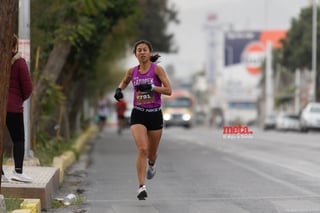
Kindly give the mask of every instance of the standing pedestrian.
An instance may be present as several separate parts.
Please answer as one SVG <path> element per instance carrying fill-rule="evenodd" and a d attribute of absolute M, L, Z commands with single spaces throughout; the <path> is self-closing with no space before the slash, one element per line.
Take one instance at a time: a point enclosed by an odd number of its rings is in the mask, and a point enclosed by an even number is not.
<path fill-rule="evenodd" d="M 123 97 L 122 99 L 116 102 L 115 105 L 116 110 L 117 114 L 117 118 L 118 134 L 121 134 L 126 124 L 125 112 L 127 108 L 127 104 L 125 100 L 124 99 Z"/>
<path fill-rule="evenodd" d="M 25 134 L 24 130 L 23 109 L 23 102 L 28 99 L 31 95 L 32 91 L 32 82 L 30 76 L 29 70 L 25 60 L 18 52 L 18 37 L 14 34 L 12 44 L 12 53 L 11 68 L 9 86 L 7 106 L 6 125 L 12 140 L 13 144 L 13 156 L 15 169 L 14 169 L 12 178 L 10 179 L 23 182 L 32 182 L 32 178 L 23 173 L 23 165 L 25 149 Z M 9 180 L 2 171 L 2 179 L 4 182 Z"/>
<path fill-rule="evenodd" d="M 106 98 L 105 98 L 103 93 L 100 93 L 98 100 L 97 107 L 97 109 L 98 125 L 100 133 L 104 128 L 107 120 L 108 112 L 108 102 Z"/>
<path fill-rule="evenodd" d="M 163 118 L 161 108 L 161 94 L 167 95 L 171 95 L 171 86 L 165 71 L 162 67 L 154 63 L 161 56 L 157 54 L 152 56 L 152 47 L 151 43 L 145 40 L 141 40 L 135 43 L 133 52 L 140 64 L 131 68 L 127 71 L 123 79 L 116 90 L 114 95 L 115 99 L 119 101 L 124 97 L 122 91 L 126 88 L 131 81 L 134 88 L 133 108 L 132 110 L 130 123 L 131 132 L 135 142 L 137 150 L 136 167 L 139 186 L 137 198 L 140 200 L 144 200 L 147 196 L 147 192 L 145 184 L 145 177 L 147 173 L 147 179 L 152 179 L 156 172 L 155 166 L 158 148 L 162 134 L 163 124 Z M 146 171 L 147 167 L 148 163 L 148 171 Z"/>

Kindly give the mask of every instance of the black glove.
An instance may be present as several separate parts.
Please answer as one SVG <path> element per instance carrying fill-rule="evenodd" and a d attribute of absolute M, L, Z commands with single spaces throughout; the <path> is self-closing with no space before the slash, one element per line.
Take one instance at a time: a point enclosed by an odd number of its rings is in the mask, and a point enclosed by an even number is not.
<path fill-rule="evenodd" d="M 117 101 L 121 101 L 119 100 L 123 98 L 123 94 L 121 88 L 117 88 L 115 91 L 114 97 Z"/>
<path fill-rule="evenodd" d="M 137 85 L 135 86 L 137 91 L 146 92 L 152 91 L 152 85 L 150 84 L 139 84 L 141 85 Z"/>

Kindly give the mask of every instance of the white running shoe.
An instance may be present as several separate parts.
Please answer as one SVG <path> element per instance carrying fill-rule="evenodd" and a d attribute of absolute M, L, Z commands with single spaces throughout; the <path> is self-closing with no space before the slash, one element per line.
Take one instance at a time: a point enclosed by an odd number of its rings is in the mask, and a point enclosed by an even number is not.
<path fill-rule="evenodd" d="M 151 166 L 152 165 L 148 165 L 147 175 L 147 179 L 152 179 L 156 173 L 156 170 L 155 165 Z"/>
<path fill-rule="evenodd" d="M 139 188 L 137 198 L 140 200 L 145 200 L 145 199 L 147 196 L 146 186 L 144 185 Z"/>
<path fill-rule="evenodd" d="M 32 182 L 32 178 L 22 173 L 23 174 L 18 173 L 14 171 L 13 172 L 13 177 L 12 175 L 11 180 L 13 180 L 23 182 L 28 183 Z"/>
<path fill-rule="evenodd" d="M 1 177 L 1 182 L 4 183 L 9 183 L 10 181 L 3 173 Z"/>

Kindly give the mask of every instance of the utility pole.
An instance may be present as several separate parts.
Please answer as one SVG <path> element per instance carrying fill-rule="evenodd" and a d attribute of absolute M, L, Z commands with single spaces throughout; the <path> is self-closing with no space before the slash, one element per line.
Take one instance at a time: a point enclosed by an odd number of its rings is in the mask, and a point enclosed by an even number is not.
<path fill-rule="evenodd" d="M 295 75 L 295 97 L 294 102 L 295 100 L 294 109 L 295 113 L 298 114 L 300 110 L 300 95 L 301 79 L 300 81 L 301 77 L 301 72 L 299 68 L 297 70 L 296 68 Z"/>
<path fill-rule="evenodd" d="M 217 49 L 217 39 L 218 27 L 216 22 L 217 18 L 215 14 L 209 14 L 207 18 L 206 26 L 207 36 L 207 45 L 206 43 L 207 49 L 207 58 L 205 72 L 206 70 L 206 77 L 211 88 L 216 86 L 217 70 L 217 53 L 216 55 Z"/>
<path fill-rule="evenodd" d="M 311 95 L 312 93 L 311 101 L 316 102 L 316 95 L 317 85 L 316 87 L 317 81 L 317 0 L 313 0 L 313 6 L 312 29 L 312 82 L 312 88 Z"/>
<path fill-rule="evenodd" d="M 30 71 L 30 0 L 19 0 L 19 24 L 18 28 L 19 46 L 19 51 L 25 59 L 29 69 Z M 30 102 L 30 98 L 24 102 L 24 117 L 25 139 L 25 157 L 33 157 L 33 154 L 31 150 L 30 144 L 31 144 L 30 140 L 31 136 L 30 120 L 30 109 L 31 111 Z"/>
<path fill-rule="evenodd" d="M 273 80 L 272 61 L 272 43 L 271 41 L 267 41 L 266 54 L 266 65 L 265 84 L 265 95 L 266 105 L 265 103 L 266 109 L 266 116 L 271 115 L 269 114 L 273 113 L 274 107 L 274 103 L 273 84 Z"/>

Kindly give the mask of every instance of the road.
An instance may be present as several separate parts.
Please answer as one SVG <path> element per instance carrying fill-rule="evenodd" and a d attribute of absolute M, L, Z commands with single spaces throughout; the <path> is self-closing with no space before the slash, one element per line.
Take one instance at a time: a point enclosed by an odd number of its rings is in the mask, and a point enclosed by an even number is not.
<path fill-rule="evenodd" d="M 172 128 L 165 129 L 159 151 L 159 155 L 157 163 L 157 173 L 155 178 L 146 182 L 149 198 L 144 201 L 137 201 L 136 192 L 138 188 L 135 167 L 135 147 L 128 129 L 119 137 L 115 129 L 109 128 L 103 133 L 94 139 L 94 146 L 90 156 L 86 175 L 82 180 L 82 186 L 84 199 L 83 212 L 102 213 L 181 213 L 248 213 L 297 212 L 301 213 L 312 212 L 320 212 L 320 157 L 318 153 L 320 149 L 319 133 L 311 132 L 306 134 L 291 132 L 264 131 L 257 129 L 250 129 L 254 132 L 251 138 L 225 139 L 222 130 L 201 127 L 192 129 Z"/>

